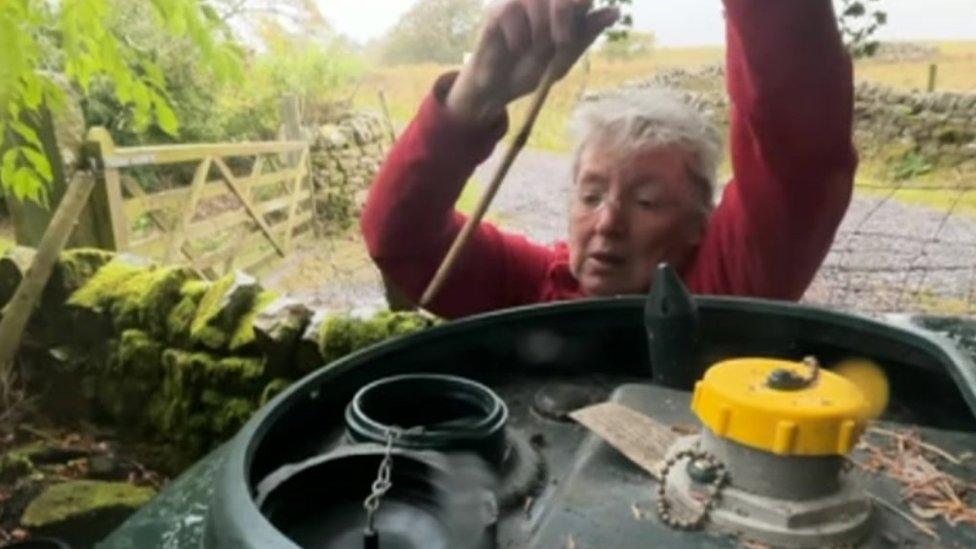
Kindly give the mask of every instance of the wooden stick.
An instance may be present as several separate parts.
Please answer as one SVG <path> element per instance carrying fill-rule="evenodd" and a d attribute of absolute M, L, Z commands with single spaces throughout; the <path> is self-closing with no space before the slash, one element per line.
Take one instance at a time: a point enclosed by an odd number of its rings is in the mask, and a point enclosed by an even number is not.
<path fill-rule="evenodd" d="M 23 332 L 30 318 L 31 313 L 39 301 L 61 251 L 65 245 L 95 185 L 95 177 L 88 171 L 77 171 L 74 177 L 74 182 L 68 184 L 65 193 L 40 241 L 33 262 L 18 286 L 8 304 L 4 308 L 0 329 L 0 396 L 5 402 L 9 397 L 12 389 L 14 360 L 20 345 Z"/>
<path fill-rule="evenodd" d="M 419 305 L 426 309 L 437 295 L 488 208 L 518 154 L 525 146 L 540 111 L 556 79 L 556 75 L 551 64 L 543 78 L 535 94 L 527 116 L 519 132 L 507 151 L 480 201 L 453 242 L 432 279 L 423 293 Z"/>

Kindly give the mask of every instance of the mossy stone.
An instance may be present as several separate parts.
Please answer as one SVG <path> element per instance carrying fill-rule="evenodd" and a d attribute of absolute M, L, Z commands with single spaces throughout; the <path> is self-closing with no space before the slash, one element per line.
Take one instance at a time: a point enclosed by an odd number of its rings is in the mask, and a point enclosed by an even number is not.
<path fill-rule="evenodd" d="M 190 332 L 192 323 L 195 317 L 198 306 L 202 298 L 210 288 L 210 282 L 202 280 L 191 280 L 184 283 L 180 291 L 180 299 L 169 313 L 166 320 L 166 336 L 169 342 L 180 347 L 190 346 Z"/>
<path fill-rule="evenodd" d="M 83 286 L 102 267 L 116 258 L 116 252 L 93 248 L 74 248 L 62 252 L 59 256 L 46 289 L 44 299 L 45 303 L 63 304 L 69 296 Z"/>
<path fill-rule="evenodd" d="M 191 269 L 181 266 L 167 266 L 147 269 L 125 280 L 116 291 L 110 310 L 115 326 L 120 330 L 137 327 L 142 328 L 158 337 L 163 337 L 166 333 L 168 315 L 181 299 L 181 289 L 186 281 L 195 278 L 196 274 Z"/>
<path fill-rule="evenodd" d="M 10 484 L 20 478 L 28 475 L 34 471 L 34 464 L 27 453 L 15 450 L 11 450 L 0 454 L 0 482 Z"/>
<path fill-rule="evenodd" d="M 117 259 L 110 262 L 101 267 L 98 271 L 70 296 L 67 301 L 68 305 L 90 310 L 101 313 L 107 313 L 118 294 L 119 290 L 128 279 L 146 271 L 144 266 Z"/>
<path fill-rule="evenodd" d="M 335 313 L 326 317 L 319 326 L 317 338 L 319 353 L 324 364 L 328 364 L 352 352 L 356 347 L 357 341 L 361 340 L 358 333 L 361 320 L 342 313 Z"/>
<path fill-rule="evenodd" d="M 325 363 L 329 363 L 350 353 L 393 337 L 413 333 L 429 327 L 432 323 L 430 319 L 418 313 L 382 311 L 364 319 L 351 315 L 337 314 L 327 317 L 322 323 L 319 329 L 318 338 L 320 353 Z"/>
<path fill-rule="evenodd" d="M 136 486 L 127 483 L 86 480 L 74 480 L 51 485 L 29 503 L 21 519 L 21 524 L 36 534 L 56 536 L 73 545 L 88 546 L 102 539 L 136 510 L 150 501 L 157 494 L 153 488 Z"/>
<path fill-rule="evenodd" d="M 257 349 L 266 357 L 266 367 L 269 375 L 277 377 L 296 377 L 299 371 L 297 367 L 298 344 L 313 314 L 311 310 L 302 303 L 292 298 L 285 297 L 277 299 L 262 310 L 254 320 L 253 327 Z"/>
<path fill-rule="evenodd" d="M 255 401 L 266 383 L 263 359 L 256 357 L 217 357 L 205 352 L 193 352 L 167 348 L 162 354 L 163 381 L 157 396 L 153 398 L 149 414 L 152 425 L 167 437 L 178 440 L 183 436 L 181 432 L 194 429 L 189 425 L 193 416 L 203 411 L 203 394 L 207 391 L 218 390 L 232 396 L 238 396 Z"/>
<path fill-rule="evenodd" d="M 161 374 L 161 357 L 164 350 L 164 343 L 154 338 L 149 334 L 143 331 L 135 329 L 130 329 L 122 332 L 114 359 L 114 369 L 117 373 L 130 376 L 149 381 L 157 380 Z"/>
<path fill-rule="evenodd" d="M 239 271 L 223 277 L 212 284 L 201 299 L 190 328 L 190 336 L 193 343 L 214 350 L 221 350 L 228 344 L 243 315 L 250 310 L 261 288 L 254 278 Z"/>
<path fill-rule="evenodd" d="M 205 407 L 206 413 L 201 416 L 205 418 L 212 442 L 222 441 L 234 435 L 252 415 L 257 408 L 255 401 L 247 398 L 227 395 L 215 390 L 208 389 L 202 393 L 201 400 Z"/>
<path fill-rule="evenodd" d="M 254 325 L 255 321 L 261 313 L 279 297 L 277 293 L 269 291 L 262 291 L 255 298 L 249 310 L 242 315 L 237 327 L 231 335 L 228 345 L 228 349 L 233 352 L 255 348 L 256 340 Z"/>

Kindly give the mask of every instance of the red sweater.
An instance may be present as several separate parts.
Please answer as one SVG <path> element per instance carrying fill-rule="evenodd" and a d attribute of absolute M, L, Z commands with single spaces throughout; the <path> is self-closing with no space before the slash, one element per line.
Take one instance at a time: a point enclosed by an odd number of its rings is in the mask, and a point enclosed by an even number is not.
<path fill-rule="evenodd" d="M 852 67 L 838 33 L 830 1 L 725 0 L 727 27 L 726 73 L 730 100 L 730 147 L 734 175 L 710 220 L 697 254 L 682 274 L 691 291 L 701 294 L 727 294 L 799 300 L 820 266 L 849 203 L 857 160 L 852 143 Z M 466 219 L 453 208 L 466 181 L 507 130 L 507 118 L 486 130 L 467 127 L 451 117 L 443 103 L 453 79 L 448 75 L 439 80 L 391 151 L 373 183 L 360 223 L 370 254 L 383 273 L 416 302 Z M 568 250 L 563 242 L 549 248 L 482 222 L 430 309 L 448 318 L 516 305 L 584 297 L 568 265 Z"/>

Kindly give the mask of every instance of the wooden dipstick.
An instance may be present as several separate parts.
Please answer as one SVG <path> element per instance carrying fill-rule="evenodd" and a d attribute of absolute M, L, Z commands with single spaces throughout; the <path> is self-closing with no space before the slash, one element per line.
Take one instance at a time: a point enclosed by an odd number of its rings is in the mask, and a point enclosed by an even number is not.
<path fill-rule="evenodd" d="M 453 242 L 430 282 L 422 295 L 419 306 L 426 309 L 437 295 L 484 215 L 518 154 L 526 144 L 539 113 L 557 77 L 552 64 L 550 64 L 542 79 L 533 99 L 527 116 L 519 132 L 509 147 L 480 201 Z"/>

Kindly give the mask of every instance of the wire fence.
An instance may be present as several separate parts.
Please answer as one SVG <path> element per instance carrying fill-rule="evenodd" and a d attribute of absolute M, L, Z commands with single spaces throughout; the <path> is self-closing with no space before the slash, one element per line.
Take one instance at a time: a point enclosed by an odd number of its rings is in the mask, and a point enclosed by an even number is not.
<path fill-rule="evenodd" d="M 861 186 L 840 229 L 830 252 L 804 300 L 831 307 L 868 312 L 908 312 L 976 315 L 976 216 L 960 207 L 976 202 L 976 175 L 957 185 L 910 188 L 896 182 Z M 911 193 L 912 201 L 901 200 L 899 194 Z"/>

